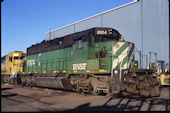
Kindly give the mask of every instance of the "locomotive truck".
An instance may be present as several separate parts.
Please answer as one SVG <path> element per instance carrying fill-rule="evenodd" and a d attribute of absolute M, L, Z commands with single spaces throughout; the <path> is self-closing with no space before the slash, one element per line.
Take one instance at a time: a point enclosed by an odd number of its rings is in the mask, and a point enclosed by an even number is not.
<path fill-rule="evenodd" d="M 129 94 L 147 96 L 160 96 L 159 83 L 158 79 L 154 75 L 154 70 L 150 69 L 138 69 L 137 63 L 134 59 L 134 53 L 135 49 L 134 43 L 130 42 L 124 41 L 123 37 L 117 30 L 110 28 L 96 27 L 87 30 L 75 33 L 62 37 L 47 41 L 43 41 L 32 46 L 27 48 L 27 57 L 24 72 L 18 72 L 16 78 L 17 83 L 23 85 L 27 85 L 41 87 L 54 88 L 61 89 L 70 90 L 87 93 L 98 94 L 105 93 L 110 95 L 119 94 L 123 92 Z"/>

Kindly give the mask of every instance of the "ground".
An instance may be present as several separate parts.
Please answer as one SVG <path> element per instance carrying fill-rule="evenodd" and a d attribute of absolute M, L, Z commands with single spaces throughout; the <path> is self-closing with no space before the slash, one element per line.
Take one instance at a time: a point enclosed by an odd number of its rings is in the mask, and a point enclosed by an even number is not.
<path fill-rule="evenodd" d="M 161 93 L 160 97 L 147 98 L 143 98 L 121 97 L 101 96 L 97 96 L 86 94 L 79 94 L 75 92 L 69 92 L 57 90 L 39 89 L 32 88 L 26 87 L 15 86 L 10 84 L 1 84 L 1 111 L 7 112 L 8 111 L 17 112 L 34 111 L 38 112 L 43 111 L 169 111 L 170 109 L 169 91 L 169 87 L 167 87 L 161 88 Z"/>

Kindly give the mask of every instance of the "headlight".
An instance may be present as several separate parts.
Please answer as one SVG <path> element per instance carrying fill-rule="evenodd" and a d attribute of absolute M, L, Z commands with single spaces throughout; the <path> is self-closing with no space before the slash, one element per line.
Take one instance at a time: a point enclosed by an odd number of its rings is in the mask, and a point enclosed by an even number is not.
<path fill-rule="evenodd" d="M 116 74 L 119 72 L 116 70 L 113 72 Z"/>

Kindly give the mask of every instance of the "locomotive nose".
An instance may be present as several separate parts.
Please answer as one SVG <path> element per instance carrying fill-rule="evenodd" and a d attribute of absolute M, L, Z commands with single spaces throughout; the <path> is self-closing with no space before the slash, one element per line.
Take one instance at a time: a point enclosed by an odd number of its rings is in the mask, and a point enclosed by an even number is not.
<path fill-rule="evenodd" d="M 124 69 L 128 69 L 131 62 L 132 62 L 134 54 L 134 45 L 133 43 L 125 42 L 118 42 L 114 45 L 113 46 L 113 57 L 112 68 L 115 69 L 119 69 L 121 67 Z"/>

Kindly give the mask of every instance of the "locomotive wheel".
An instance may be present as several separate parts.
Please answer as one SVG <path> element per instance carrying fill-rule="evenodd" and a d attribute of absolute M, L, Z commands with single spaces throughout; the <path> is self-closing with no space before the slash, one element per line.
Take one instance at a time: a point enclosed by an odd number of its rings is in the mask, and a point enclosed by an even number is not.
<path fill-rule="evenodd" d="M 98 95 L 98 93 L 96 92 L 92 92 L 93 95 Z"/>
<path fill-rule="evenodd" d="M 3 77 L 5 78 L 3 79 L 5 83 L 10 83 L 11 79 L 10 81 L 10 76 L 7 75 Z"/>
<path fill-rule="evenodd" d="M 98 92 L 95 87 L 92 89 L 92 94 L 94 95 L 98 95 Z"/>
<path fill-rule="evenodd" d="M 81 93 L 81 91 L 78 84 L 77 85 L 77 93 Z"/>
<path fill-rule="evenodd" d="M 17 79 L 16 78 L 12 78 L 13 84 L 17 85 L 15 84 L 17 84 Z"/>

